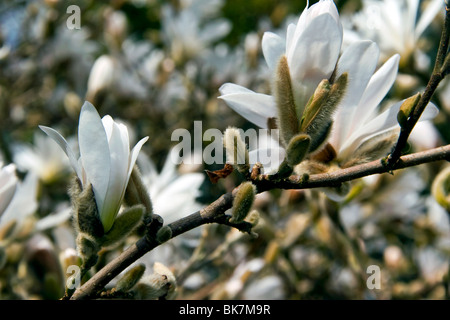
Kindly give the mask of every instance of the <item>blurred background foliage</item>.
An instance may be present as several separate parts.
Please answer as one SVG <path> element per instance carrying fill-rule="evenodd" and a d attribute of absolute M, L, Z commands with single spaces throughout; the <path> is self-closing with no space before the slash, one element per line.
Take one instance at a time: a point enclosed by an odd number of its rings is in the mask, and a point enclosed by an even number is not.
<path fill-rule="evenodd" d="M 218 88 L 225 82 L 238 83 L 259 92 L 270 92 L 270 81 L 260 47 L 260 40 L 265 31 L 284 31 L 289 19 L 296 19 L 305 7 L 306 1 L 273 0 L 181 1 L 146 0 L 78 1 L 51 0 L 21 1 L 5 0 L 0 5 L 0 148 L 4 164 L 15 162 L 17 144 L 34 145 L 40 124 L 56 128 L 67 137 L 76 137 L 80 108 L 85 100 L 91 101 L 102 116 L 108 114 L 125 122 L 132 130 L 135 141 L 144 136 L 151 137 L 142 149 L 154 162 L 158 172 L 164 167 L 170 150 L 178 141 L 170 141 L 174 129 L 184 128 L 193 133 L 194 121 L 202 121 L 202 129 L 215 128 L 224 131 L 229 125 L 244 129 L 256 128 L 218 100 Z M 296 191 L 276 190 L 259 195 L 255 206 L 262 216 L 257 239 L 251 239 L 235 230 L 219 225 L 208 225 L 194 234 L 168 244 L 146 255 L 148 269 L 154 261 L 161 261 L 174 271 L 178 285 L 178 298 L 209 299 L 360 299 L 449 298 L 448 286 L 449 228 L 447 211 L 434 202 L 431 192 L 432 182 L 445 164 L 437 163 L 357 182 L 351 197 L 343 203 L 335 203 L 314 190 Z M 62 255 L 71 245 L 70 240 L 62 241 L 58 227 L 41 231 L 28 231 L 5 247 L 7 259 L 0 271 L 0 299 L 59 298 L 66 278 Z M 439 39 L 442 21 L 437 18 L 426 32 L 426 53 L 431 61 L 423 71 L 410 64 L 402 67 L 400 78 L 387 99 L 401 99 L 422 90 L 428 79 Z M 40 183 L 36 221 L 58 211 L 60 206 L 68 203 L 69 172 Z M 433 101 L 442 110 L 433 123 L 438 138 L 429 137 L 427 146 L 447 145 L 450 139 L 448 85 L 443 83 Z M 205 178 L 197 202 L 206 205 L 239 183 L 243 178 L 234 173 L 227 179 L 215 185 Z M 382 290 L 368 290 L 366 286 L 366 265 L 380 265 L 382 272 Z M 341 16 L 351 17 L 363 8 L 360 0 L 335 1 Z M 81 8 L 81 29 L 70 30 L 65 23 L 70 15 L 66 10 L 73 3 Z M 220 164 L 198 166 L 181 165 L 176 171 L 181 174 L 220 169 Z M 89 87 L 95 63 L 103 56 L 107 56 L 106 65 L 97 75 L 97 83 Z M 38 234 L 52 243 L 35 249 L 28 241 Z M 117 255 L 118 250 L 104 253 L 97 269 Z M 422 146 L 411 144 L 410 151 L 421 150 Z M 17 173 L 22 179 L 27 172 L 25 167 Z"/>

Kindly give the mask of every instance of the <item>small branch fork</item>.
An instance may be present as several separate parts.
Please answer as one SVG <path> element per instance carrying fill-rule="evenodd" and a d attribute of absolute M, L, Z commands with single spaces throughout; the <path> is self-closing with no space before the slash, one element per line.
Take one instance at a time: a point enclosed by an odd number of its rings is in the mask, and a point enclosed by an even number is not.
<path fill-rule="evenodd" d="M 445 18 L 438 51 L 434 68 L 432 74 L 423 94 L 412 114 L 408 120 L 406 125 L 402 126 L 398 140 L 391 153 L 386 160 L 386 165 L 389 167 L 393 167 L 399 159 L 410 135 L 413 129 L 432 97 L 439 84 L 450 72 L 450 56 L 448 52 L 450 40 L 450 7 L 448 6 L 446 0 Z"/>
<path fill-rule="evenodd" d="M 450 144 L 446 146 L 404 156 L 392 165 L 387 166 L 384 160 L 379 160 L 329 173 L 318 174 L 307 177 L 295 176 L 280 180 L 271 180 L 265 175 L 258 175 L 251 180 L 257 187 L 258 193 L 274 189 L 303 189 L 338 186 L 342 183 L 373 174 L 380 174 L 417 165 L 443 160 L 450 161 Z M 137 241 L 104 267 L 74 292 L 70 299 L 75 300 L 98 298 L 101 291 L 110 281 L 131 264 L 148 252 L 162 244 L 147 234 Z M 168 225 L 172 232 L 171 239 L 204 224 L 213 223 L 225 224 L 251 234 L 251 225 L 246 222 L 235 224 L 229 222 L 229 216 L 225 212 L 232 207 L 234 196 L 237 189 L 223 195 L 215 201 L 201 210 Z M 152 219 L 154 223 L 163 224 L 159 219 Z"/>

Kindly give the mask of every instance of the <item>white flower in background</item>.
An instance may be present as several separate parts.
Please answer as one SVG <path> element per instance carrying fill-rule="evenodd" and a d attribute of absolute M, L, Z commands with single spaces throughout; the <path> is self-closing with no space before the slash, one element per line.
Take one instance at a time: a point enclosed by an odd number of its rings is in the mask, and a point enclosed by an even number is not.
<path fill-rule="evenodd" d="M 86 99 L 90 101 L 94 101 L 99 94 L 104 93 L 105 90 L 111 90 L 113 85 L 118 77 L 118 62 L 114 58 L 109 55 L 104 54 L 106 55 L 102 55 L 96 59 L 91 69 L 88 80 L 87 88 Z"/>
<path fill-rule="evenodd" d="M 20 144 L 13 145 L 13 160 L 19 170 L 26 172 L 32 172 L 39 177 L 40 180 L 45 183 L 50 183 L 62 177 L 70 171 L 70 164 L 68 160 L 64 155 L 63 151 L 56 145 L 49 142 L 50 138 L 42 133 L 38 134 L 34 134 L 34 140 L 32 145 Z"/>
<path fill-rule="evenodd" d="M 170 51 L 171 58 L 178 63 L 192 59 L 199 55 L 215 41 L 228 34 L 231 29 L 231 25 L 229 21 L 221 18 L 215 18 L 210 22 L 202 21 L 214 16 L 224 1 L 218 0 L 211 1 L 207 0 L 201 0 L 199 1 L 181 1 L 181 8 L 176 14 L 174 9 L 168 5 L 163 6 L 162 11 L 162 26 L 163 38 Z"/>
<path fill-rule="evenodd" d="M 440 0 L 431 0 L 427 1 L 413 0 L 385 0 L 381 1 L 367 0 L 362 0 L 363 8 L 361 12 L 353 15 L 352 20 L 357 32 L 366 38 L 370 38 L 378 43 L 383 54 L 382 59 L 386 59 L 393 54 L 398 53 L 401 55 L 401 66 L 408 63 L 409 59 L 413 56 L 416 61 L 417 67 L 422 68 L 427 67 L 429 60 L 421 50 L 420 40 L 422 35 L 436 17 L 439 12 L 444 12 L 444 1 Z"/>
<path fill-rule="evenodd" d="M 101 118 L 93 105 L 86 101 L 81 110 L 78 131 L 78 141 L 81 157 L 77 159 L 67 142 L 58 132 L 51 128 L 43 126 L 39 127 L 59 144 L 68 157 L 72 166 L 84 188 L 91 184 L 93 189 L 100 219 L 106 232 L 111 228 L 120 208 L 130 176 L 142 145 L 147 141 L 148 137 L 141 139 L 130 152 L 128 130 L 126 126 L 116 122 L 108 115 Z"/>
<path fill-rule="evenodd" d="M 38 206 L 37 199 L 38 179 L 32 172 L 27 174 L 24 181 L 20 181 L 17 177 L 15 172 L 16 168 L 14 164 L 10 164 L 4 167 L 0 160 L 0 229 L 8 223 L 14 221 L 16 224 L 14 228 L 17 231 L 26 218 L 37 210 Z"/>
<path fill-rule="evenodd" d="M 200 187 L 204 181 L 205 175 L 196 172 L 190 173 L 180 174 L 176 165 L 171 161 L 171 157 L 168 156 L 162 169 L 159 173 L 155 165 L 149 157 L 145 154 L 141 153 L 138 158 L 138 163 L 142 176 L 143 181 L 149 191 L 154 211 L 154 213 L 160 216 L 164 219 L 165 225 L 184 217 L 201 209 L 202 205 L 196 200 L 200 193 Z"/>

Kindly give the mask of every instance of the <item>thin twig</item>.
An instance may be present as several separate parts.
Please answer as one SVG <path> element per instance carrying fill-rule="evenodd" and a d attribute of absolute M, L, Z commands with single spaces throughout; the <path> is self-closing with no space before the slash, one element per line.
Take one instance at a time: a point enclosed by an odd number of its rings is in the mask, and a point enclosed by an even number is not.
<path fill-rule="evenodd" d="M 259 193 L 264 191 L 278 188 L 285 189 L 300 189 L 338 186 L 342 183 L 370 175 L 384 173 L 399 169 L 442 160 L 450 161 L 450 145 L 401 157 L 394 166 L 388 167 L 380 160 L 328 173 L 312 175 L 306 180 L 302 177 L 292 176 L 287 179 L 277 181 L 269 180 L 265 175 L 253 181 L 257 188 Z M 100 291 L 115 277 L 126 268 L 145 254 L 161 244 L 156 239 L 145 236 L 127 249 L 98 272 L 82 286 L 75 291 L 71 298 L 73 300 L 89 299 L 97 297 Z M 235 225 L 229 223 L 225 211 L 231 208 L 235 192 L 229 192 L 201 210 L 168 225 L 172 232 L 171 239 L 206 223 L 219 223 L 229 225 L 250 233 L 251 227 L 246 222 Z"/>
<path fill-rule="evenodd" d="M 446 14 L 438 51 L 433 71 L 428 83 L 422 96 L 407 122 L 406 124 L 402 126 L 398 140 L 391 153 L 387 158 L 387 165 L 392 166 L 397 162 L 400 157 L 410 135 L 413 129 L 432 97 L 439 84 L 447 74 L 449 70 L 443 70 L 444 65 L 448 51 L 450 38 L 450 8 L 446 5 L 445 10 Z"/>

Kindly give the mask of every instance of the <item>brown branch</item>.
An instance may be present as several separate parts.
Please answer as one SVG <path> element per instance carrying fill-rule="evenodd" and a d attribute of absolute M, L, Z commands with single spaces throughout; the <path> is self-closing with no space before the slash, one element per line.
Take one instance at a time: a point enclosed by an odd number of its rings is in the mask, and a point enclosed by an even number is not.
<path fill-rule="evenodd" d="M 384 162 L 379 160 L 329 173 L 312 175 L 307 179 L 297 176 L 292 176 L 287 179 L 277 181 L 269 180 L 267 176 L 262 175 L 252 181 L 257 187 L 258 193 L 276 188 L 285 189 L 300 189 L 338 186 L 342 183 L 370 175 L 385 173 L 390 171 L 432 162 L 444 160 L 450 161 L 450 145 L 401 157 L 392 167 L 386 166 Z M 84 284 L 74 292 L 70 299 L 78 300 L 98 297 L 101 290 L 115 277 L 127 267 L 145 254 L 161 244 L 155 238 L 144 236 L 98 272 Z M 219 223 L 232 226 L 250 234 L 251 228 L 246 222 L 235 225 L 230 223 L 225 213 L 232 205 L 235 190 L 225 194 L 212 203 L 201 210 L 168 225 L 172 232 L 171 239 L 206 223 Z"/>
<path fill-rule="evenodd" d="M 426 108 L 439 84 L 449 72 L 445 66 L 446 58 L 448 51 L 450 39 L 450 9 L 447 5 L 445 8 L 446 14 L 445 19 L 435 63 L 433 71 L 428 83 L 422 96 L 409 119 L 408 119 L 406 124 L 402 126 L 398 140 L 387 160 L 387 165 L 392 167 L 399 159 L 410 135 L 414 127 L 425 109 Z"/>

